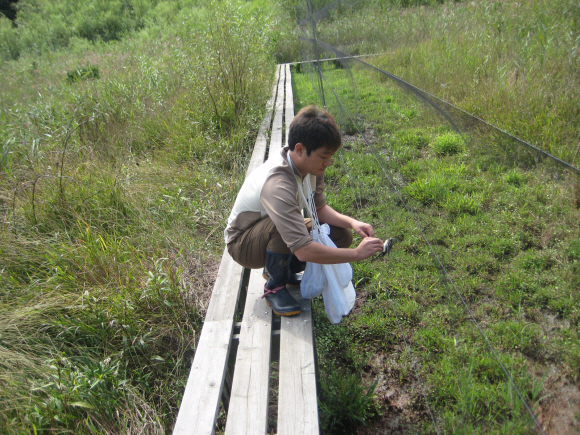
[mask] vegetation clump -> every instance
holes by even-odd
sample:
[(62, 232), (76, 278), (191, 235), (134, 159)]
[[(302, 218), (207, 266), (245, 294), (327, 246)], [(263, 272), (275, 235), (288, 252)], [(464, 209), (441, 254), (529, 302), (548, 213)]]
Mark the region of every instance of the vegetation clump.
[(453, 155), (457, 154), (462, 151), (463, 147), (464, 140), (460, 135), (453, 133), (448, 133), (436, 137), (431, 144), (431, 148), (436, 155), (441, 156), (449, 155)]
[(67, 83), (71, 84), (81, 80), (96, 79), (100, 78), (98, 66), (93, 65), (89, 65), (78, 68), (76, 68), (67, 72)]

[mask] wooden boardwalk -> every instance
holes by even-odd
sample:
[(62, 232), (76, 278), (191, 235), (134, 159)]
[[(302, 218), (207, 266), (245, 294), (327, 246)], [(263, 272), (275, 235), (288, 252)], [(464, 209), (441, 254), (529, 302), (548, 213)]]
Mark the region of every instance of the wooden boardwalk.
[[(310, 301), (301, 299), (298, 292), (293, 293), (303, 307), (300, 315), (287, 318), (275, 316), (262, 297), (265, 281), (260, 270), (248, 270), (234, 262), (225, 248), (222, 259), (173, 433), (178, 434), (213, 434), (216, 430), (216, 422), (221, 403), (227, 414), (225, 434), (267, 434), (270, 387), (278, 389), (277, 431), (279, 435), (319, 434), (314, 343)], [(287, 141), (287, 136), (294, 113), (290, 66), (286, 64), (278, 66), (271, 96), (267, 103), (267, 113), (261, 125), (248, 169), (247, 174), (263, 163), (267, 155), (277, 157), (280, 149)], [(278, 385), (271, 385), (271, 363), (279, 360)], [(241, 322), (235, 322), (236, 315), (241, 318)]]

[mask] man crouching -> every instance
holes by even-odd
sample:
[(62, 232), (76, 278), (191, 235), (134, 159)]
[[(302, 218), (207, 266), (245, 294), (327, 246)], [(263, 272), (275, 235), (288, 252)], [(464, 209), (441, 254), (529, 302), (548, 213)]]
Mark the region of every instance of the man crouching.
[[(365, 259), (383, 250), (383, 242), (374, 236), (374, 231), (371, 225), (339, 213), (326, 204), (324, 189), (324, 171), (331, 165), (334, 153), (340, 148), (342, 141), (339, 129), (331, 115), (324, 109), (311, 105), (300, 110), (291, 123), (287, 145), (282, 148), (279, 155), (272, 156), (263, 164), (248, 175), (238, 194), (224, 233), (228, 251), (234, 260), (242, 266), (253, 269), (263, 268), (266, 280), (264, 297), (275, 313), (282, 316), (291, 316), (301, 312), (299, 303), (288, 292), (286, 285), (299, 285), (298, 273), (304, 270), (305, 262), (324, 264), (346, 263)], [(298, 183), (303, 184), (306, 177), (310, 177), (310, 183), (314, 188), (314, 201), (320, 223), (327, 223), (330, 227), (330, 237), (338, 248), (328, 247), (314, 241), (310, 236), (311, 222), (300, 213), (304, 205), (300, 197)], [(364, 238), (356, 248), (351, 249), (352, 237), (351, 229)]]

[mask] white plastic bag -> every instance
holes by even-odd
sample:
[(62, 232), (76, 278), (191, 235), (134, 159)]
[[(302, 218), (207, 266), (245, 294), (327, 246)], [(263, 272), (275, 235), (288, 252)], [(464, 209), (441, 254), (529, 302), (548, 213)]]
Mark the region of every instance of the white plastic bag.
[[(343, 316), (348, 315), (353, 308), (356, 297), (356, 292), (352, 283), (352, 268), (349, 263), (333, 264), (322, 264), (307, 262), (301, 283), (301, 293), (302, 297), (309, 299), (316, 297), (322, 294), (326, 313), (331, 323), (336, 324), (340, 322)], [(330, 247), (337, 248), (329, 237), (330, 229), (327, 224), (323, 224), (317, 229), (311, 230), (311, 235), (315, 241)]]
[(321, 295), (323, 290), (327, 283), (325, 274), (322, 268), (322, 265), (317, 263), (307, 262), (300, 284), (301, 296), (306, 299), (312, 299)]
[(356, 297), (356, 292), (352, 283), (353, 282), (349, 282), (347, 287), (341, 289), (340, 287), (335, 287), (331, 284), (332, 280), (330, 278), (329, 283), (324, 289), (322, 294), (326, 313), (331, 323), (337, 324), (341, 321), (342, 317), (348, 315), (352, 309), (354, 305)]

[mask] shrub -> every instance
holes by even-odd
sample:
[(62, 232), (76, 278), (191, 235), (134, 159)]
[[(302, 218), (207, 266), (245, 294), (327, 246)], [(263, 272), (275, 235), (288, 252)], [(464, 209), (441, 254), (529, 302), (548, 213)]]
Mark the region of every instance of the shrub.
[[(199, 102), (202, 106), (198, 121), (203, 129), (217, 132), (221, 134), (229, 132), (239, 126), (239, 121), (247, 119), (252, 109), (262, 104), (267, 98), (265, 82), (270, 82), (273, 69), (273, 60), (269, 53), (267, 23), (242, 4), (231, 1), (214, 3), (207, 12), (212, 14), (207, 20), (207, 25), (199, 28), (195, 39), (199, 44), (196, 48), (199, 56), (192, 72), (192, 76), (203, 93)], [(241, 56), (240, 53), (252, 54)]]
[(5, 60), (14, 60), (18, 58), (20, 54), (19, 37), (18, 39), (17, 29), (13, 25), (11, 21), (0, 14), (0, 59)]

